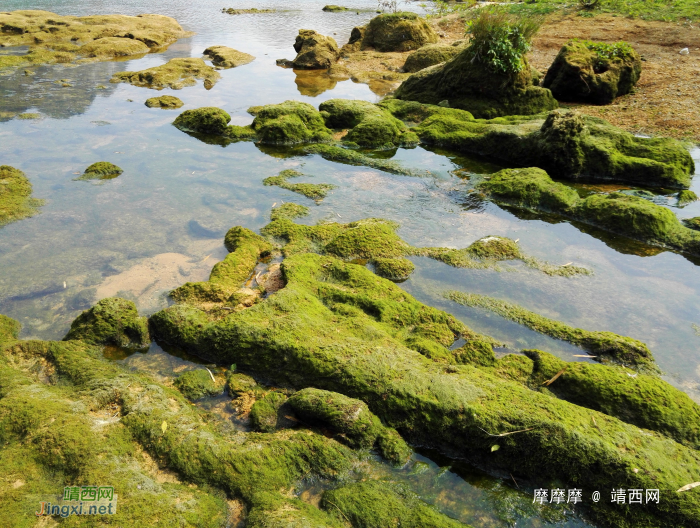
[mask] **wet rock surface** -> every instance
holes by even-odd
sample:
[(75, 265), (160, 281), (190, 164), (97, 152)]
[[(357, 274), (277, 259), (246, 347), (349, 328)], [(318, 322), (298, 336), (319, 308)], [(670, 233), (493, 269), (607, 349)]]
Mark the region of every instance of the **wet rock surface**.
[(137, 72), (117, 72), (109, 82), (116, 83), (128, 83), (138, 86), (160, 90), (165, 88), (180, 89), (197, 84), (197, 79), (202, 80), (205, 88), (210, 89), (220, 78), (220, 74), (201, 59), (193, 58), (176, 58), (170, 60), (165, 64)]
[(336, 41), (331, 37), (324, 36), (312, 30), (301, 29), (295, 41), (294, 46), (297, 55), (292, 62), (293, 68), (304, 69), (328, 69), (336, 62), (339, 57), (339, 50)]
[(32, 186), (25, 174), (21, 171), (12, 167), (3, 164), (0, 168), (0, 227), (9, 223), (32, 216), (38, 212), (38, 207), (44, 204), (43, 200), (32, 198)]
[[(408, 51), (417, 49), (425, 45), (438, 42), (438, 36), (434, 29), (421, 17), (414, 13), (406, 12), (399, 12), (380, 15), (372, 19), (367, 26), (361, 39), (361, 49), (373, 48), (380, 52), (399, 51)], [(359, 39), (354, 29), (350, 39), (351, 44)]]
[(213, 65), (224, 68), (232, 68), (247, 64), (255, 60), (255, 57), (249, 54), (224, 46), (212, 46), (204, 50), (203, 54), (211, 59)]

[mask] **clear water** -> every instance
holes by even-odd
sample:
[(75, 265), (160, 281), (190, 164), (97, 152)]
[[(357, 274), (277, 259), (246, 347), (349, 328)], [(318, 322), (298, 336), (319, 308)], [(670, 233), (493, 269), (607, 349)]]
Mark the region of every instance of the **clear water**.
[[(341, 165), (314, 156), (288, 157), (281, 151), (243, 142), (223, 147), (200, 142), (170, 126), (178, 112), (147, 108), (142, 103), (156, 91), (108, 81), (115, 71), (144, 69), (177, 57), (198, 57), (208, 45), (227, 45), (258, 57), (247, 66), (221, 71), (222, 79), (209, 91), (199, 86), (158, 92), (181, 97), (186, 109), (212, 105), (227, 109), (236, 125), (250, 123), (247, 107), (296, 99), (316, 105), (329, 98), (353, 98), (378, 101), (387, 87), (344, 82), (333, 83), (317, 74), (301, 74), (275, 66), (275, 58), (294, 58), (292, 43), (299, 28), (315, 29), (345, 43), (353, 26), (369, 21), (374, 1), (354, 0), (346, 4), (363, 12), (322, 13), (324, 1), (204, 2), (127, 0), (116, 5), (93, 1), (4, 0), (2, 10), (45, 9), (62, 14), (84, 15), (118, 11), (124, 14), (157, 13), (172, 16), (197, 35), (174, 43), (167, 51), (136, 60), (71, 66), (57, 65), (31, 68), (35, 75), (0, 75), (0, 112), (39, 112), (43, 119), (0, 121), (0, 163), (20, 168), (30, 177), (36, 197), (48, 200), (38, 216), (0, 228), (0, 312), (22, 321), (22, 337), (61, 338), (76, 315), (100, 298), (117, 294), (135, 300), (144, 314), (167, 305), (167, 292), (185, 281), (206, 279), (213, 263), (224, 257), (223, 233), (234, 224), (257, 230), (268, 222), (271, 205), (289, 200), (312, 207), (309, 223), (332, 218), (343, 222), (376, 215), (400, 222), (400, 235), (414, 245), (464, 247), (484, 235), (516, 237), (526, 253), (556, 263), (574, 262), (594, 269), (594, 276), (570, 279), (548, 276), (515, 263), (515, 271), (459, 270), (425, 258), (415, 258), (416, 274), (400, 285), (422, 301), (453, 313), (476, 330), (492, 335), (515, 349), (539, 347), (568, 359), (579, 350), (484, 312), (445, 301), (441, 292), (453, 288), (507, 299), (542, 314), (585, 329), (608, 330), (647, 342), (669, 381), (700, 401), (700, 337), (691, 325), (700, 324), (699, 263), (676, 253), (655, 249), (582, 226), (550, 218), (528, 216), (471, 198), (466, 192), (468, 174), (497, 171), (497, 165), (422, 147), (386, 153), (405, 165), (431, 172), (423, 178), (397, 176), (366, 168)], [(481, 487), (463, 471), (450, 480), (435, 480), (434, 486), (413, 483), (447, 512), (457, 502), (472, 505), (455, 515), (478, 527), (510, 525), (484, 497), (512, 484), (488, 476)], [(308, 181), (333, 183), (338, 187), (320, 204), (279, 188), (262, 186), (263, 178), (293, 167), (312, 177)], [(148, 354), (123, 360), (148, 370), (173, 362), (159, 376), (173, 376), (181, 360), (154, 346)], [(72, 180), (89, 165), (100, 160), (110, 161), (125, 169), (121, 177), (101, 183)], [(219, 12), (224, 7), (252, 7), (281, 9), (279, 13), (231, 16)], [(548, 516), (522, 509), (517, 526), (540, 526)], [(673, 200), (660, 199), (681, 217), (700, 216), (700, 202), (677, 210)], [(556, 519), (556, 526), (579, 526), (582, 520)], [(421, 11), (415, 2), (406, 8)], [(692, 153), (700, 163), (700, 149)], [(54, 82), (66, 79), (71, 87)]]

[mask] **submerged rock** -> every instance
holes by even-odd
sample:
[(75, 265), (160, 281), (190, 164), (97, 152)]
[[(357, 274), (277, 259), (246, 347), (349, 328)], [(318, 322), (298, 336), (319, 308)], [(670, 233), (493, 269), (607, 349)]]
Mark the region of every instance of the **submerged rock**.
[(174, 380), (174, 385), (188, 400), (197, 400), (207, 396), (216, 396), (222, 393), (223, 389), (223, 384), (215, 381), (207, 370), (203, 369), (199, 369), (186, 372)]
[(606, 194), (593, 194), (584, 199), (580, 198), (575, 190), (561, 183), (554, 182), (545, 171), (537, 168), (526, 169), (505, 169), (493, 175), (478, 185), (479, 189), (486, 193), (496, 201), (531, 210), (555, 213), (577, 221), (596, 226), (607, 231), (632, 238), (653, 245), (675, 249), (695, 255), (700, 255), (700, 234), (683, 225), (671, 210), (642, 198), (617, 192)]
[(148, 346), (150, 340), (147, 319), (139, 316), (135, 304), (131, 301), (115, 297), (101, 300), (91, 308), (85, 311), (74, 320), (69, 331), (64, 340), (77, 340), (96, 345), (114, 345), (125, 348), (142, 348)]
[(451, 45), (443, 44), (433, 44), (424, 46), (409, 54), (403, 67), (404, 72), (414, 73), (424, 69), (447, 61), (453, 58), (462, 50), (463, 46), (460, 42)]
[(32, 198), (32, 186), (25, 174), (21, 171), (10, 166), (2, 165), (0, 168), (0, 226), (25, 218), (31, 217), (38, 212), (38, 207), (43, 205), (44, 201)]
[(642, 70), (642, 62), (640, 56), (632, 47), (625, 43), (609, 44), (574, 40), (569, 42), (562, 48), (545, 76), (542, 86), (550, 89), (557, 99), (565, 101), (588, 101), (598, 104), (610, 104), (616, 97), (629, 93), (638, 81)]
[(677, 204), (679, 207), (683, 207), (698, 200), (698, 197), (695, 192), (688, 190), (683, 190), (678, 193), (677, 200)]
[(0, 55), (0, 67), (16, 67), (31, 64), (72, 62), (80, 57), (102, 60), (110, 60), (117, 57), (134, 56), (162, 49), (180, 38), (193, 35), (182, 29), (175, 19), (160, 15), (150, 15), (128, 16), (120, 15), (62, 16), (47, 11), (33, 10), (22, 10), (10, 12), (0, 13), (0, 27), (4, 46), (30, 46), (29, 52), (25, 55)]
[(277, 11), (274, 9), (267, 9), (249, 8), (241, 9), (227, 8), (223, 8), (221, 12), (232, 15), (248, 14), (267, 13), (272, 13)]
[(160, 90), (166, 88), (179, 89), (196, 85), (196, 79), (204, 80), (204, 87), (209, 90), (220, 78), (220, 74), (212, 67), (206, 64), (202, 59), (194, 58), (175, 58), (170, 60), (165, 64), (136, 72), (119, 72), (114, 74), (110, 81), (112, 83), (119, 83), (124, 82), (139, 86)]
[(324, 36), (312, 30), (300, 29), (294, 44), (294, 48), (297, 53), (296, 57), (292, 62), (294, 68), (301, 69), (328, 69), (339, 59), (339, 51), (336, 41), (331, 37)]
[[(417, 49), (425, 45), (438, 42), (438, 35), (426, 21), (425, 19), (412, 12), (385, 13), (372, 19), (366, 27), (362, 40), (361, 49), (373, 48), (380, 52), (409, 51)], [(350, 43), (356, 35), (351, 34)]]
[(327, 196), (328, 192), (336, 187), (335, 185), (322, 183), (321, 184), (305, 183), (290, 183), (287, 179), (304, 176), (302, 173), (288, 169), (280, 172), (277, 176), (269, 177), (263, 180), (263, 185), (275, 185), (280, 187), (303, 195), (319, 202)]
[(182, 107), (184, 105), (183, 101), (176, 97), (168, 95), (150, 98), (146, 100), (145, 105), (150, 108), (163, 108), (174, 109)]
[(348, 11), (349, 9), (345, 7), (336, 5), (327, 5), (322, 8), (323, 11), (328, 12), (337, 12)]
[(467, 110), (478, 118), (490, 118), (513, 115), (532, 115), (557, 108), (558, 104), (549, 90), (538, 86), (536, 77), (525, 59), (523, 68), (518, 74), (505, 74), (493, 72), (485, 65), (479, 62), (474, 62), (468, 49), (464, 49), (446, 63), (426, 68), (414, 74), (402, 83), (395, 93), (397, 99), (436, 105), (447, 100), (449, 107)]
[(123, 173), (123, 170), (119, 167), (109, 162), (102, 161), (94, 163), (85, 169), (84, 174), (74, 180), (104, 180), (116, 178)]
[(204, 50), (203, 54), (211, 58), (213, 65), (224, 68), (231, 68), (240, 66), (251, 62), (256, 59), (254, 56), (225, 46), (212, 46)]

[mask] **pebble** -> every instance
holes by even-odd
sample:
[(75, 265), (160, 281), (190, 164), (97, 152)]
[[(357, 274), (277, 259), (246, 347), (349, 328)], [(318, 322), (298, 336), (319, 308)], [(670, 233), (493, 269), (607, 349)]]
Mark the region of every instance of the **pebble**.
[(679, 53), (682, 55), (688, 55), (689, 53), (689, 49), (687, 48), (682, 48)]

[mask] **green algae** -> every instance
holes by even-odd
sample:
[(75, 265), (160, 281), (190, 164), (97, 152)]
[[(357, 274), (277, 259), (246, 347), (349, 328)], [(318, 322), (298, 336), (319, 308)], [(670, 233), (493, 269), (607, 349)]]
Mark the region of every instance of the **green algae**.
[(291, 220), (302, 217), (307, 216), (310, 211), (308, 207), (290, 202), (286, 202), (280, 206), (272, 209), (271, 214), (271, 221), (275, 221), (284, 219)]
[(38, 113), (21, 113), (16, 116), (17, 119), (26, 120), (34, 120), (41, 119), (42, 115)]
[(580, 198), (574, 190), (561, 183), (555, 182), (541, 169), (531, 168), (527, 169), (504, 169), (478, 184), (478, 188), (499, 202), (530, 210), (555, 213), (571, 219), (596, 226), (602, 229), (653, 245), (670, 248), (693, 254), (700, 254), (700, 236), (692, 229), (682, 224), (671, 210), (639, 197), (617, 192), (606, 194), (593, 194), (584, 199)]
[(446, 516), (424, 502), (415, 494), (398, 485), (376, 481), (369, 481), (349, 485), (325, 492), (322, 499), (322, 507), (341, 520), (349, 521), (356, 528), (383, 528), (397, 526), (409, 528), (457, 528), (465, 525)]
[(297, 171), (288, 169), (282, 171), (276, 176), (267, 178), (263, 180), (263, 184), (268, 186), (273, 185), (278, 186), (284, 189), (301, 194), (318, 202), (324, 199), (330, 190), (334, 189), (336, 186), (331, 184), (291, 183), (287, 179), (305, 176)]
[[(447, 336), (439, 327), (452, 328), (469, 341), (482, 339), (446, 314), (418, 303), (401, 289), (364, 268), (327, 256), (299, 252), (281, 262), (287, 286), (259, 303), (215, 321), (203, 322), (193, 307), (174, 306), (152, 316), (151, 322), (159, 338), (208, 359), (235, 364), (300, 389), (310, 386), (339, 393), (365, 402), (374, 414), (412, 441), (440, 448), (492, 468), (535, 479), (536, 486), (556, 480), (560, 487), (573, 486), (605, 489), (620, 486), (668, 490), (665, 501), (620, 513), (605, 502), (589, 505), (591, 516), (612, 527), (644, 524), (649, 526), (688, 525), (698, 522), (698, 497), (689, 494), (679, 495), (669, 491), (699, 479), (700, 454), (651, 429), (641, 436), (637, 427), (611, 416), (579, 406), (524, 386), (521, 374), (509, 380), (478, 366), (456, 364), (446, 347), (442, 357), (429, 358), (407, 347), (415, 337), (439, 348)], [(499, 450), (493, 451), (494, 435), (498, 435)]]
[(255, 60), (255, 57), (249, 54), (224, 46), (212, 46), (204, 50), (203, 54), (211, 59), (213, 65), (223, 68), (232, 68), (247, 64)]
[(336, 12), (346, 11), (350, 10), (346, 7), (335, 5), (327, 5), (322, 8), (322, 11), (329, 12)]
[(74, 180), (104, 180), (113, 179), (121, 175), (123, 171), (121, 168), (109, 162), (102, 161), (94, 163), (87, 167), (82, 175)]
[(274, 9), (267, 9), (249, 8), (243, 9), (223, 8), (221, 12), (232, 15), (247, 14), (268, 13), (272, 13), (277, 11)]
[(194, 58), (173, 58), (164, 64), (136, 72), (116, 72), (110, 80), (111, 83), (128, 83), (138, 86), (159, 90), (166, 88), (179, 89), (197, 84), (197, 79), (203, 80), (204, 87), (209, 90), (220, 78), (220, 74), (212, 67), (206, 64), (202, 59)]
[(398, 12), (382, 14), (372, 19), (367, 26), (361, 45), (361, 49), (373, 48), (380, 52), (397, 51), (408, 51), (417, 49), (427, 44), (438, 42), (438, 36), (434, 29), (422, 18), (415, 13), (407, 12)]
[(478, 294), (469, 294), (456, 291), (449, 291), (445, 295), (448, 299), (466, 306), (483, 308), (510, 320), (523, 325), (535, 331), (557, 339), (567, 341), (595, 354), (598, 361), (604, 360), (629, 366), (643, 372), (658, 373), (653, 356), (647, 345), (635, 339), (604, 331), (589, 331), (572, 327), (561, 322), (547, 318), (515, 304), (505, 301)]
[(638, 81), (642, 70), (642, 60), (638, 53), (626, 43), (609, 44), (586, 41), (573, 40), (564, 45), (548, 70), (543, 82), (542, 86), (550, 89), (557, 99), (567, 101), (589, 101), (596, 104), (609, 104), (617, 97), (629, 93)]
[(375, 273), (380, 276), (395, 281), (401, 281), (406, 279), (412, 274), (415, 269), (415, 265), (409, 260), (405, 258), (388, 258), (378, 257), (373, 259), (373, 263), (375, 268)]
[(199, 369), (186, 372), (179, 376), (174, 381), (174, 385), (188, 400), (197, 400), (206, 396), (215, 396), (221, 394), (223, 390), (223, 386), (215, 381), (207, 370)]
[(176, 97), (167, 95), (163, 95), (165, 96), (153, 97), (146, 100), (145, 105), (150, 108), (161, 108), (174, 109), (182, 107), (184, 105), (183, 101)]
[(21, 219), (30, 217), (37, 213), (40, 206), (44, 204), (43, 200), (32, 198), (32, 186), (25, 174), (21, 171), (10, 166), (2, 165), (0, 168), (0, 226), (2, 226)]
[(147, 319), (139, 316), (135, 304), (131, 301), (115, 297), (103, 299), (89, 309), (81, 313), (73, 322), (65, 340), (77, 340), (96, 345), (113, 345), (124, 348), (140, 348), (147, 347), (150, 342)]

